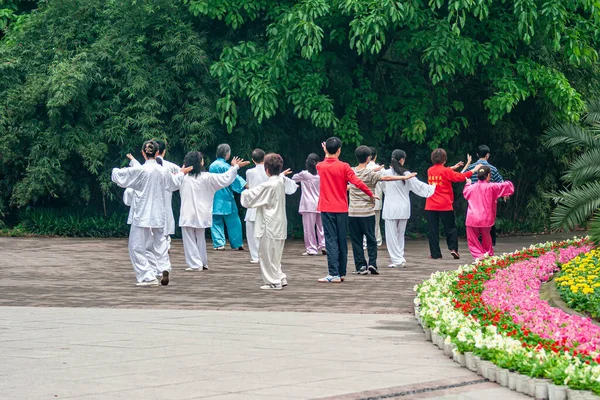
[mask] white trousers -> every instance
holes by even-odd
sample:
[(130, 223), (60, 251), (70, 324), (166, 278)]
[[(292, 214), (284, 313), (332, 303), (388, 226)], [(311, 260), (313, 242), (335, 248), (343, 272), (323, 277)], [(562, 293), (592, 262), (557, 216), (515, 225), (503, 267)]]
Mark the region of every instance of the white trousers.
[(205, 266), (208, 267), (205, 233), (205, 228), (182, 227), (182, 235), (185, 258), (187, 266), (194, 269), (201, 269)]
[(389, 219), (385, 221), (386, 244), (392, 263), (396, 265), (399, 265), (406, 262), (404, 257), (405, 243), (405, 232), (408, 220), (406, 219)]
[(171, 271), (171, 265), (168, 253), (168, 247), (166, 237), (164, 234), (164, 229), (158, 228), (144, 228), (131, 225), (128, 246), (130, 258), (133, 265), (137, 281), (141, 282), (153, 280), (164, 271)]
[(170, 235), (166, 235), (167, 242), (168, 246), (168, 250), (172, 249), (171, 248), (171, 237)]
[(259, 258), (262, 278), (265, 284), (281, 284), (281, 280), (288, 277), (282, 272), (281, 263), (285, 241), (285, 240), (270, 239), (265, 234), (261, 238), (257, 238), (259, 241)]
[(248, 247), (250, 254), (251, 260), (255, 261), (259, 261), (259, 240), (254, 235), (254, 229), (255, 221), (245, 221), (246, 228), (246, 232)]
[[(383, 241), (380, 224), (381, 216), (381, 210), (375, 210), (375, 235), (378, 247), (382, 245)], [(363, 236), (363, 247), (367, 248), (367, 245), (366, 236)], [(387, 239), (386, 242), (387, 244)]]

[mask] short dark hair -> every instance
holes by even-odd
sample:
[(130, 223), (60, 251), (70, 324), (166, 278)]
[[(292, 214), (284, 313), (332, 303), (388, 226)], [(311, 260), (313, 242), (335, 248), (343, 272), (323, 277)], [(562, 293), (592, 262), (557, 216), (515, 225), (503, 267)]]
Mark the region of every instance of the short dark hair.
[(306, 160), (305, 164), (307, 171), (313, 175), (317, 175), (318, 173), (316, 167), (317, 164), (319, 163), (320, 159), (318, 155), (314, 153), (310, 153), (312, 154), (309, 154)]
[(366, 146), (362, 145), (358, 147), (357, 147), (355, 151), (355, 155), (359, 163), (365, 163), (371, 155), (372, 154), (370, 148)]
[(159, 146), (158, 153), (162, 154), (165, 152), (167, 145), (167, 144), (165, 141), (161, 140), (155, 140), (155, 141), (158, 145)]
[(445, 150), (441, 148), (436, 148), (431, 154), (431, 160), (433, 164), (444, 164), (447, 160), (447, 154)]
[(187, 167), (194, 167), (188, 174), (192, 176), (196, 176), (200, 174), (206, 170), (202, 164), (203, 154), (198, 151), (191, 151), (186, 154), (183, 164)]
[(155, 158), (159, 148), (159, 144), (154, 141), (150, 140), (145, 142), (144, 141), (142, 148), (142, 152), (149, 158)]
[(478, 147), (477, 154), (479, 158), (483, 158), (490, 154), (491, 152), (490, 148), (486, 145), (481, 145)]
[(221, 144), (220, 143), (217, 147), (216, 154), (217, 158), (226, 158), (227, 154), (231, 155), (231, 149), (229, 145), (225, 143)]
[(369, 148), (371, 152), (371, 156), (373, 159), (377, 156), (378, 152), (377, 154), (377, 149), (374, 147), (369, 147)]
[(256, 148), (256, 149), (252, 151), (251, 156), (253, 161), (257, 163), (260, 163), (264, 161), (265, 153), (262, 149), (258, 148)]
[(487, 177), (491, 174), (491, 170), (490, 167), (486, 166), (482, 166), (477, 172), (477, 176), (479, 181), (483, 181), (487, 179)]
[(283, 161), (282, 157), (278, 154), (274, 153), (268, 153), (264, 158), (264, 163), (265, 169), (269, 174), (271, 176), (277, 176), (282, 172), (283, 168)]
[(334, 154), (341, 148), (342, 144), (341, 140), (337, 137), (331, 137), (326, 140), (326, 147), (325, 145), (328, 154)]

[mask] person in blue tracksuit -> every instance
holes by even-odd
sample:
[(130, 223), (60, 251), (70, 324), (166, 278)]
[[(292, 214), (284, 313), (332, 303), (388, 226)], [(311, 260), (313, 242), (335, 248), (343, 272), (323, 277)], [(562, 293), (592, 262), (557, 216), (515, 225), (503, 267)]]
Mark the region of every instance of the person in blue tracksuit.
[[(239, 250), (244, 250), (242, 232), (242, 226), (234, 196), (234, 192), (241, 193), (246, 187), (246, 181), (238, 175), (235, 180), (231, 185), (216, 192), (214, 197), (213, 210), (213, 220), (211, 230), (213, 245), (214, 250), (224, 250), (226, 241), (225, 234), (225, 225), (227, 228), (229, 241), (231, 248)], [(209, 173), (226, 173), (230, 167), (227, 161), (230, 157), (231, 153), (231, 147), (227, 144), (220, 144), (217, 148), (216, 154), (217, 158), (209, 167)]]

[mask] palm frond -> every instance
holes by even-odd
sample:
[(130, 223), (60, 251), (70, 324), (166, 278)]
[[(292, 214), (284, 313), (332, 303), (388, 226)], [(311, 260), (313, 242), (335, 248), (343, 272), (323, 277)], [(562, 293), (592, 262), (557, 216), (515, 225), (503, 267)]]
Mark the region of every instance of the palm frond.
[(590, 238), (595, 244), (599, 244), (600, 242), (600, 212), (596, 212), (593, 219), (592, 220), (590, 228), (590, 235), (589, 233)]
[(542, 141), (547, 148), (552, 148), (564, 145), (575, 146), (597, 147), (599, 144), (597, 138), (581, 126), (569, 123), (559, 124), (548, 128), (542, 138)]
[(583, 118), (583, 121), (588, 124), (600, 124), (600, 99), (594, 99), (596, 100), (591, 100), (587, 102), (587, 111)]
[(585, 222), (591, 215), (597, 211), (600, 206), (600, 182), (594, 181), (577, 187), (567, 191), (559, 191), (548, 195), (556, 202), (557, 206), (551, 216), (552, 226), (556, 228), (564, 228), (571, 229)]
[(591, 180), (600, 179), (600, 148), (594, 148), (578, 156), (570, 165), (567, 171), (563, 176), (563, 180), (576, 186), (581, 185)]

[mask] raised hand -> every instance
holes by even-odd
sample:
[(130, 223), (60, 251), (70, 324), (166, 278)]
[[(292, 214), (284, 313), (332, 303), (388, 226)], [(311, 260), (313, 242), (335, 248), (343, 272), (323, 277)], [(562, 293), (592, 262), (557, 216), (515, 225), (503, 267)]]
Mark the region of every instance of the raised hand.
[(285, 176), (292, 174), (292, 170), (289, 168), (285, 170), (281, 173)]
[(231, 164), (232, 166), (236, 166), (236, 165), (240, 168), (242, 168), (246, 166), (250, 163), (249, 161), (245, 161), (242, 159), (238, 157), (233, 157), (232, 161), (231, 159)]
[(381, 165), (375, 168), (373, 168), (373, 171), (378, 172), (384, 169), (386, 167), (383, 165)]
[(328, 155), (326, 148), (326, 142), (322, 142), (321, 144), (322, 148), (326, 155), (327, 153)]
[(451, 169), (456, 170), (464, 166), (466, 164), (462, 161), (459, 162), (453, 166), (452, 165)]
[(183, 165), (180, 170), (182, 173), (187, 174), (193, 170), (193, 166), (187, 167), (184, 165)]
[(413, 178), (417, 176), (417, 173), (415, 172), (413, 172), (407, 175), (406, 176), (407, 179), (409, 179)]
[(133, 155), (130, 153), (129, 153), (125, 156), (131, 161), (135, 160), (134, 159)]
[(470, 165), (472, 162), (472, 156), (469, 154), (467, 154), (467, 165)]

